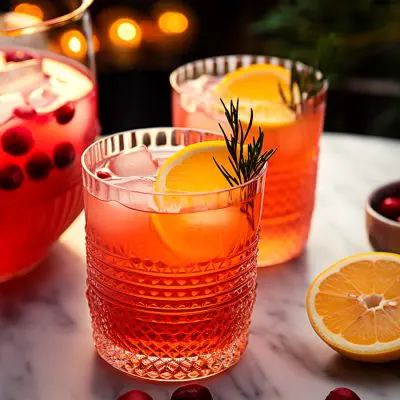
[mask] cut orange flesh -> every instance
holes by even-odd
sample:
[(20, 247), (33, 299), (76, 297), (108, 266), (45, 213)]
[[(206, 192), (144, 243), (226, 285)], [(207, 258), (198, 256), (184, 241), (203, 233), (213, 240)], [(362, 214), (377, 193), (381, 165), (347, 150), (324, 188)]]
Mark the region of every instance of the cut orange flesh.
[[(172, 195), (156, 196), (155, 201), (160, 209), (167, 212), (152, 214), (153, 225), (164, 242), (182, 261), (188, 263), (227, 257), (248, 238), (250, 229), (249, 223), (244, 213), (240, 209), (240, 191), (229, 191), (213, 194), (213, 192), (230, 188), (231, 186), (216, 166), (214, 159), (234, 176), (233, 169), (228, 160), (230, 155), (224, 140), (194, 143), (185, 147), (167, 159), (158, 172), (155, 184), (155, 191)], [(182, 196), (174, 196), (173, 193), (187, 193)], [(188, 196), (194, 193), (200, 195)]]
[(321, 273), (310, 285), (307, 296), (307, 312), (313, 328), (320, 337), (330, 346), (337, 351), (350, 358), (362, 361), (379, 362), (389, 361), (400, 358), (400, 255), (396, 254), (372, 252), (345, 258)]
[[(290, 101), (292, 94), (290, 88), (291, 72), (282, 66), (269, 64), (253, 64), (239, 69), (227, 74), (214, 89), (216, 95), (224, 100), (226, 104), (231, 100), (240, 99), (240, 108), (241, 116), (248, 115), (251, 107), (255, 113), (255, 118), (254, 122), (257, 126), (272, 127), (293, 123), (296, 119), (295, 112), (289, 108), (282, 98), (282, 92), (287, 100)], [(298, 103), (300, 98), (300, 94), (296, 85), (294, 91), (294, 102)]]

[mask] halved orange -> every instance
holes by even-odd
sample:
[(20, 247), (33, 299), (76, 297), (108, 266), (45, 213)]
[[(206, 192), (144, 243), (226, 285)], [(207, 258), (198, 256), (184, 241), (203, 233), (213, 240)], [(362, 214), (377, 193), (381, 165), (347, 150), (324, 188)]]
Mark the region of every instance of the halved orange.
[(384, 362), (400, 358), (400, 255), (388, 253), (370, 252), (372, 253), (359, 254), (343, 259), (330, 267), (317, 276), (310, 286), (307, 295), (307, 313), (314, 330), (330, 347), (348, 357), (359, 361)]
[[(276, 126), (288, 124), (294, 122), (296, 118), (295, 112), (288, 107), (284, 102), (279, 88), (280, 87), (286, 99), (290, 100), (292, 95), (290, 89), (291, 72), (282, 66), (269, 64), (255, 64), (240, 68), (224, 76), (224, 77), (214, 89), (215, 95), (221, 98), (226, 102), (240, 98), (240, 112), (242, 116), (248, 114), (251, 106), (255, 112), (255, 118), (254, 123), (258, 126)], [(294, 102), (298, 104), (300, 97), (299, 91), (296, 85), (294, 89)]]

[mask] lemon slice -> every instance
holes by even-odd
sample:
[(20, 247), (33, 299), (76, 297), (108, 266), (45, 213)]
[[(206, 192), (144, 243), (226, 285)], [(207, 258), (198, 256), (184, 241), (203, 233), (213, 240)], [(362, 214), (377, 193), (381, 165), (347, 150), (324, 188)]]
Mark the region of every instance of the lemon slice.
[(240, 193), (229, 191), (217, 192), (231, 187), (215, 164), (213, 157), (231, 173), (233, 172), (228, 160), (229, 154), (224, 141), (209, 141), (189, 145), (183, 148), (174, 155), (167, 159), (158, 172), (155, 183), (155, 191), (165, 193), (161, 196), (155, 194), (155, 201), (161, 212), (152, 214), (153, 224), (163, 242), (168, 246), (181, 262), (188, 263), (195, 263), (227, 257), (244, 244), (250, 238), (251, 228), (245, 214), (240, 209)]
[(307, 296), (307, 312), (313, 328), (316, 332), (330, 347), (348, 357), (359, 361), (382, 362), (400, 358), (400, 255), (387, 253), (372, 252), (345, 258), (321, 273), (311, 284)]
[[(290, 83), (291, 77), (290, 71), (278, 65), (266, 64), (254, 64), (249, 66), (240, 68), (226, 75), (214, 88), (214, 94), (226, 101), (238, 98), (240, 99), (240, 111), (241, 115), (248, 115), (252, 107), (255, 115), (254, 123), (259, 126), (272, 127), (293, 123), (296, 119), (296, 114), (283, 101), (279, 88), (280, 86), (286, 99), (291, 99)], [(297, 105), (300, 99), (300, 93), (296, 85), (294, 89), (294, 101)]]

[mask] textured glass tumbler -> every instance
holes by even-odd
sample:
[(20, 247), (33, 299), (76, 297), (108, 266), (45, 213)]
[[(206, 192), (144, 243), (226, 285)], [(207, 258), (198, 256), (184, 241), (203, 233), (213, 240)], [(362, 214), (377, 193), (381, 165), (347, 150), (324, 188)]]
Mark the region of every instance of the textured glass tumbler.
[(152, 192), (152, 185), (145, 189), (132, 189), (132, 182), (127, 186), (98, 178), (94, 171), (109, 158), (140, 145), (146, 145), (154, 158), (161, 162), (184, 146), (201, 141), (221, 140), (221, 136), (194, 130), (159, 128), (130, 131), (104, 138), (90, 146), (82, 156), (86, 223), (87, 263), (88, 279), (87, 294), (92, 322), (95, 345), (100, 356), (116, 368), (135, 376), (148, 379), (174, 381), (197, 379), (216, 374), (234, 365), (240, 358), (247, 345), (251, 316), (255, 300), (258, 235), (266, 169), (256, 178), (249, 182), (229, 189), (206, 193), (180, 193), (169, 194)]
[[(323, 126), (328, 85), (327, 81), (323, 81), (321, 90), (305, 104), (303, 109), (298, 108), (296, 118), (292, 123), (260, 125), (265, 134), (264, 149), (277, 147), (278, 151), (270, 161), (264, 199), (258, 262), (260, 266), (274, 265), (290, 260), (301, 253), (305, 246), (308, 238), (314, 205), (319, 149), (319, 141)], [(274, 57), (246, 55), (212, 57), (186, 64), (175, 70), (170, 77), (172, 92), (172, 114), (174, 126), (219, 131), (218, 122), (224, 124), (225, 118), (219, 106), (220, 100), (218, 94), (213, 92), (213, 87), (229, 73), (252, 64), (266, 64), (279, 65), (290, 71), (292, 67), (292, 61)], [(258, 99), (240, 99), (254, 108), (255, 118), (259, 115), (268, 114), (271, 102)], [(259, 124), (253, 124), (250, 137), (258, 136)], [(297, 61), (296, 65), (299, 71), (312, 71), (305, 65)], [(224, 98), (226, 104), (232, 99)], [(242, 119), (245, 128), (248, 122)], [(321, 73), (315, 72), (316, 77)]]

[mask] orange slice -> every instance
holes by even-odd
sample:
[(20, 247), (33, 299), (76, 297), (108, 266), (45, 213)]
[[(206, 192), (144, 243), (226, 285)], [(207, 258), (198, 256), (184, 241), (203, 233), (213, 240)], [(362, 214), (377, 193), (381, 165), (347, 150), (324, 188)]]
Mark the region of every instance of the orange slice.
[(229, 155), (225, 141), (215, 141), (201, 142), (189, 145), (183, 148), (166, 160), (159, 170), (155, 184), (155, 190), (158, 192), (209, 192), (229, 188), (230, 186), (215, 164), (213, 157), (221, 164), (222, 163), (232, 174), (232, 170), (228, 160)]
[[(239, 69), (226, 75), (214, 89), (215, 95), (222, 98), (225, 102), (239, 98), (241, 105), (241, 115), (248, 113), (251, 106), (255, 112), (256, 119), (253, 121), (258, 125), (271, 126), (284, 125), (294, 122), (296, 118), (295, 112), (288, 107), (284, 102), (280, 93), (279, 86), (281, 87), (286, 99), (291, 99), (290, 83), (291, 77), (290, 71), (278, 65), (266, 64), (255, 64)], [(297, 87), (294, 88), (295, 104), (299, 101), (300, 95)]]
[(230, 191), (214, 192), (231, 187), (213, 161), (213, 157), (232, 172), (228, 159), (229, 154), (224, 141), (211, 141), (192, 144), (185, 147), (166, 160), (158, 172), (155, 184), (155, 191), (167, 194), (160, 196), (155, 195), (155, 201), (161, 212), (152, 215), (153, 223), (159, 235), (167, 246), (185, 263), (206, 261), (225, 257), (232, 253), (237, 246), (243, 245), (248, 235), (246, 233), (250, 227), (246, 216), (240, 209), (240, 193)]
[(307, 313), (313, 328), (316, 332), (330, 347), (348, 357), (359, 361), (382, 362), (400, 358), (400, 254), (372, 252), (364, 254), (359, 254), (343, 259), (321, 273), (310, 285), (307, 296)]

